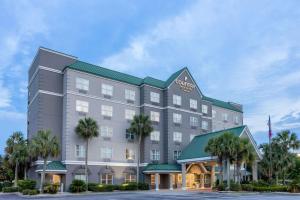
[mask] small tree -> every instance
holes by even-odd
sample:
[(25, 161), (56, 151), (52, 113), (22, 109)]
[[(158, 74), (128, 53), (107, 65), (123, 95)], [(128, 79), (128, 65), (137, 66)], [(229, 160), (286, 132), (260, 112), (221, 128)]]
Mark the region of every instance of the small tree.
[[(97, 122), (94, 119), (90, 118), (83, 118), (85, 119), (80, 119), (77, 126), (76, 125), (75, 131), (79, 137), (85, 140), (85, 170), (86, 186), (88, 183), (88, 152), (89, 140), (95, 137), (98, 137), (99, 133), (98, 128), (99, 130)], [(88, 189), (88, 187), (86, 187), (86, 192)]]
[(40, 130), (35, 137), (32, 138), (30, 145), (30, 149), (32, 154), (37, 157), (41, 157), (43, 160), (43, 168), (41, 181), (40, 188), (40, 192), (43, 193), (43, 187), (45, 179), (45, 176), (48, 158), (51, 156), (51, 157), (55, 157), (59, 155), (60, 149), (58, 140), (56, 136), (51, 136), (51, 131), (49, 130)]
[(137, 184), (139, 181), (139, 170), (140, 156), (141, 144), (142, 138), (143, 138), (149, 135), (153, 130), (153, 129), (149, 116), (146, 116), (142, 114), (134, 116), (133, 120), (130, 125), (130, 126), (126, 131), (135, 135), (138, 140), (138, 144), (137, 161)]
[(10, 163), (15, 166), (14, 185), (15, 186), (17, 186), (18, 176), (18, 170), (24, 154), (24, 149), (25, 141), (22, 133), (20, 132), (14, 132), (8, 139), (6, 143), (7, 147), (6, 145), (5, 152), (7, 153), (8, 157)]

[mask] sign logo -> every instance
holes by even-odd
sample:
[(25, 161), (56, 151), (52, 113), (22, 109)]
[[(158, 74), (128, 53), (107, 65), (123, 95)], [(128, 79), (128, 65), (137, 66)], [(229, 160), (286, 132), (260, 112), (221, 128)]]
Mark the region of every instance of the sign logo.
[(177, 80), (176, 78), (175, 83), (179, 85), (182, 90), (186, 92), (190, 92), (194, 89), (195, 89), (196, 86), (194, 84), (187, 82), (187, 78), (185, 75), (184, 80), (185, 81), (178, 79)]

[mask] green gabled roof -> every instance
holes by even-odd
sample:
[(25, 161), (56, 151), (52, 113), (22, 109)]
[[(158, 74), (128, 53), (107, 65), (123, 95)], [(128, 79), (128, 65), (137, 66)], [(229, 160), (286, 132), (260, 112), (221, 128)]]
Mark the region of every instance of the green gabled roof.
[(182, 160), (200, 158), (209, 157), (211, 156), (209, 153), (205, 152), (205, 148), (208, 142), (211, 138), (215, 138), (219, 136), (220, 136), (226, 132), (231, 132), (237, 136), (240, 136), (245, 128), (246, 126), (245, 125), (241, 126), (223, 130), (199, 135), (195, 137), (194, 138), (191, 142), (182, 152), (178, 160)]
[[(150, 77), (148, 77), (144, 78), (144, 79), (123, 73), (113, 70), (105, 68), (95, 65), (81, 61), (77, 60), (77, 61), (66, 67), (68, 68), (88, 73), (92, 74), (106, 78), (115, 80), (138, 86), (144, 84), (163, 89), (167, 88), (184, 70), (189, 70), (185, 67), (174, 73), (165, 81), (164, 81)], [(228, 102), (226, 102), (215, 99), (209, 97), (203, 96), (203, 99), (212, 102), (213, 105), (228, 109), (239, 112), (243, 111), (239, 109), (232, 105)]]
[[(60, 162), (62, 161), (51, 161), (51, 162), (47, 164), (46, 171), (65, 171), (66, 169), (65, 165)], [(43, 165), (39, 165), (37, 169), (37, 170), (41, 170), (43, 169)]]
[(158, 171), (181, 171), (181, 166), (178, 164), (148, 164), (144, 169), (143, 171), (145, 172)]
[(242, 113), (243, 111), (232, 105), (228, 102), (223, 101), (215, 99), (209, 97), (203, 96), (203, 100), (205, 100), (211, 102), (213, 105), (227, 109), (235, 111), (240, 112)]

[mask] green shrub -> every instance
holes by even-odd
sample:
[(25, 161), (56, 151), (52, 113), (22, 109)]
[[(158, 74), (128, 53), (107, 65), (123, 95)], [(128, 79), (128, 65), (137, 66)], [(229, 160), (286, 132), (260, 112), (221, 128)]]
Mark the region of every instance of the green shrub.
[(218, 191), (225, 191), (226, 187), (226, 184), (223, 184), (221, 183), (217, 185), (216, 188)]
[(18, 192), (19, 190), (19, 188), (17, 187), (3, 187), (2, 191), (4, 192), (2, 193), (9, 193)]
[(85, 182), (81, 180), (75, 180), (77, 179), (73, 180), (69, 188), (69, 191), (73, 193), (77, 193), (84, 192), (86, 190), (86, 186), (87, 187)]
[(88, 191), (97, 192), (97, 186), (100, 184), (96, 183), (88, 183)]
[(45, 185), (44, 183), (43, 191), (44, 193), (55, 194), (59, 191), (59, 189), (60, 185), (57, 183), (52, 184), (46, 183)]
[(233, 191), (241, 191), (241, 185), (238, 183), (231, 183), (230, 186), (230, 190)]
[(300, 192), (300, 178), (297, 178), (295, 179), (289, 184), (288, 189), (289, 192), (296, 193)]
[(138, 185), (138, 189), (141, 190), (149, 190), (150, 189), (149, 184), (145, 183), (139, 183)]
[(288, 191), (288, 187), (286, 186), (277, 185), (273, 185), (271, 186), (253, 186), (253, 191), (260, 192), (286, 192)]
[(114, 186), (112, 185), (106, 185), (100, 184), (96, 187), (98, 187), (98, 192), (110, 192), (114, 190)]
[(22, 192), (23, 195), (35, 195), (39, 194), (39, 191), (35, 189), (24, 189)]
[(36, 185), (36, 181), (34, 180), (19, 180), (18, 182), (18, 186), (21, 192), (22, 191), (26, 189), (32, 190), (35, 189)]
[(129, 183), (125, 183), (121, 185), (120, 186), (120, 190), (124, 191), (127, 190), (137, 190), (137, 183), (133, 182)]
[(241, 187), (243, 191), (253, 191), (253, 185), (251, 184), (241, 184)]
[(120, 185), (113, 185), (115, 191), (116, 190), (120, 190)]

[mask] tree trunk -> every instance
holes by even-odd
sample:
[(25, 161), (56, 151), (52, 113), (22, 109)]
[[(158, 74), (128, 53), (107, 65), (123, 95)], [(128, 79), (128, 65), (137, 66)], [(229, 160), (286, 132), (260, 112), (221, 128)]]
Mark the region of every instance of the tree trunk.
[(27, 180), (27, 168), (25, 163), (24, 170), (24, 180)]
[(41, 179), (40, 188), (40, 192), (43, 193), (43, 187), (45, 180), (45, 176), (47, 164), (47, 159), (44, 159), (43, 167), (43, 171), (41, 177), (42, 175)]
[(85, 157), (85, 171), (86, 185), (86, 191), (88, 191), (88, 138), (86, 141)]
[(138, 150), (137, 155), (138, 153), (137, 158), (138, 156), (137, 163), (137, 180), (136, 181), (138, 186), (139, 180), (139, 171), (140, 157), (140, 153), (141, 139), (142, 137), (140, 133), (139, 138)]
[(15, 187), (17, 187), (18, 177), (18, 161), (16, 161), (15, 172), (14, 186)]
[(220, 163), (220, 175), (221, 173), (220, 180), (221, 178), (220, 183), (221, 184), (223, 184), (223, 179), (224, 181), (223, 174), (223, 164), (224, 164), (222, 160)]
[(279, 174), (275, 173), (276, 183), (277, 186), (278, 184), (278, 175)]
[(227, 158), (227, 190), (230, 190), (230, 160), (231, 159)]

